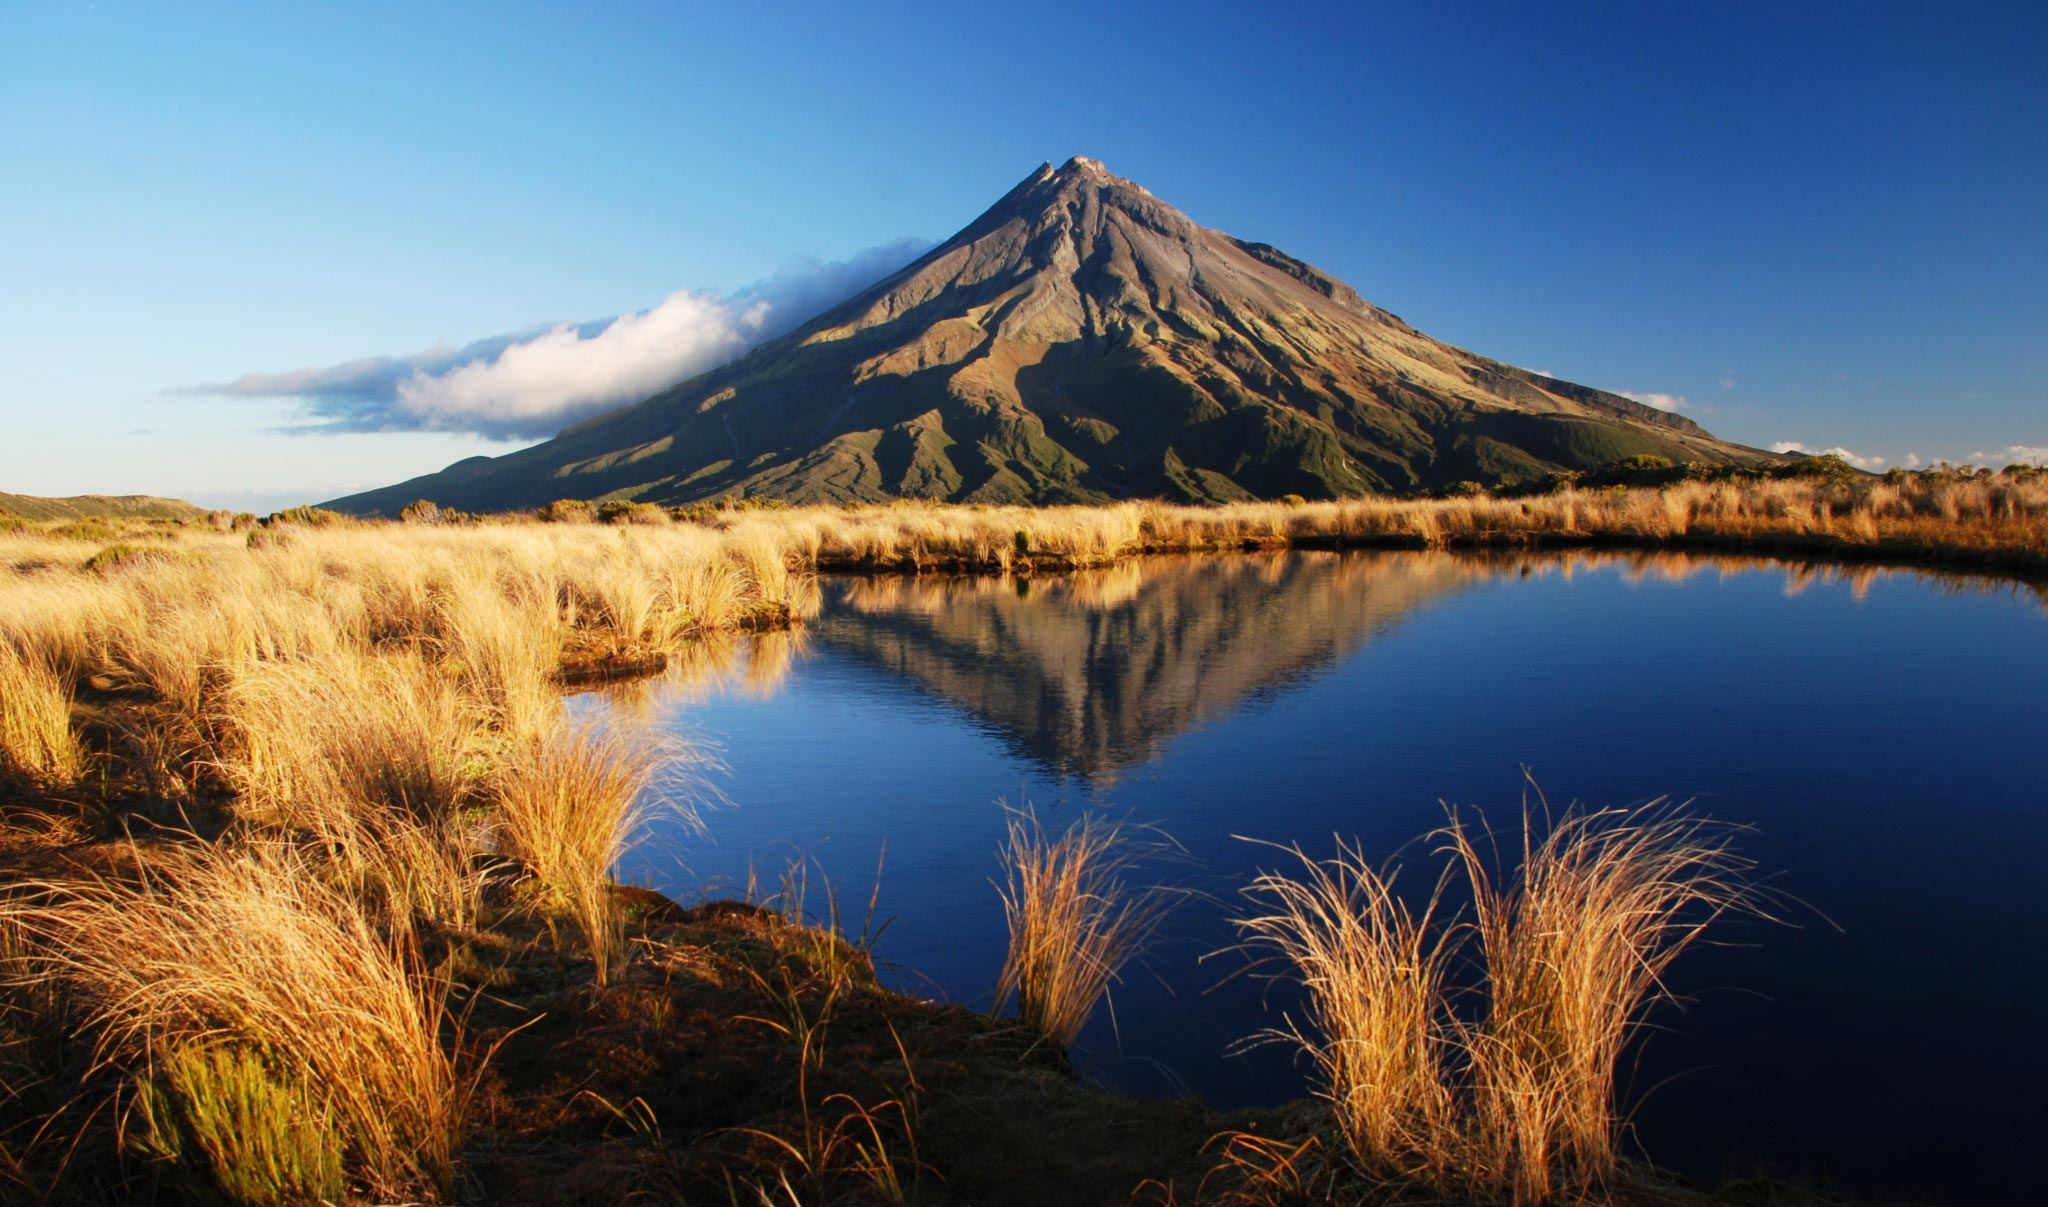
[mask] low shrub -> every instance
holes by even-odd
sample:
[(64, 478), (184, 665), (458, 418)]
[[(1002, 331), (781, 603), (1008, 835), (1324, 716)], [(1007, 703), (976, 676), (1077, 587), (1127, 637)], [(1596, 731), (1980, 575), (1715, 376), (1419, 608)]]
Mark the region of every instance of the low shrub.
[(118, 528), (106, 520), (96, 517), (87, 517), (60, 525), (48, 531), (50, 536), (60, 539), (95, 542), (107, 542), (116, 539), (119, 534)]
[(308, 528), (324, 528), (343, 523), (347, 518), (340, 513), (319, 507), (302, 505), (272, 513), (260, 522), (265, 526), (290, 525)]
[(130, 1145), (144, 1156), (169, 1163), (184, 1174), (193, 1197), (210, 1197), (209, 1191), (240, 1207), (284, 1207), (288, 1204), (341, 1201), (345, 1188), (343, 1165), (345, 1137), (325, 1103), (304, 1084), (281, 1074), (254, 1049), (233, 1045), (174, 1048), (155, 1076), (143, 1079), (138, 1090)]
[(178, 552), (161, 545), (144, 545), (132, 543), (117, 543), (100, 549), (82, 565), (85, 571), (101, 574), (142, 566), (152, 562), (185, 560)]
[(594, 521), (597, 509), (590, 501), (581, 499), (557, 499), (538, 509), (535, 516), (544, 523), (581, 523)]

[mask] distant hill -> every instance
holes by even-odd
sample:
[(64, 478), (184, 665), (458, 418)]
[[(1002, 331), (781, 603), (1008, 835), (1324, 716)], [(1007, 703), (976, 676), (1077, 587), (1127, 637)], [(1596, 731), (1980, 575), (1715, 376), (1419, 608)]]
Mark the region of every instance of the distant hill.
[(69, 520), (90, 517), (110, 517), (185, 520), (198, 518), (207, 514), (206, 510), (185, 501), (144, 495), (115, 496), (87, 495), (58, 498), (23, 495), (0, 492), (0, 511), (35, 521)]
[(1043, 165), (967, 227), (894, 276), (743, 357), (637, 404), (572, 426), (548, 442), (498, 458), (471, 458), (432, 475), (327, 503), (340, 511), (389, 515), (418, 497), (469, 511), (531, 507), (559, 498), (627, 498), (671, 504), (728, 493), (838, 503), (908, 496), (961, 501), (1063, 503), (1152, 496), (1196, 503), (1297, 494), (1312, 498), (1530, 479), (1641, 455), (1717, 463), (1774, 461), (1773, 455), (1716, 439), (1685, 417), (1485, 358), (1424, 335), (1333, 278), (1277, 249), (1201, 227), (1139, 186), (1079, 157), (1058, 169)]

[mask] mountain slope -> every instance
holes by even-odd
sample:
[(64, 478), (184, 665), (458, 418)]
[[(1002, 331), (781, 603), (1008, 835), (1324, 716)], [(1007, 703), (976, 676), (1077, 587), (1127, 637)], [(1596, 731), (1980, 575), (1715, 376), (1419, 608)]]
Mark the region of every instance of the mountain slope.
[(1334, 279), (1276, 249), (1207, 229), (1092, 160), (1077, 157), (1058, 170), (1043, 165), (973, 223), (894, 276), (748, 355), (633, 406), (572, 426), (549, 442), (499, 458), (471, 458), (436, 474), (328, 504), (351, 512), (389, 514), (418, 497), (471, 511), (533, 506), (561, 497), (625, 497), (672, 504), (729, 492), (821, 503), (909, 496), (970, 501), (1076, 502), (1155, 496), (1194, 502), (1298, 494), (1315, 497), (1536, 477), (1641, 454), (1714, 462), (1764, 460), (1770, 455), (1716, 440), (1686, 418), (1484, 358), (1427, 337)]

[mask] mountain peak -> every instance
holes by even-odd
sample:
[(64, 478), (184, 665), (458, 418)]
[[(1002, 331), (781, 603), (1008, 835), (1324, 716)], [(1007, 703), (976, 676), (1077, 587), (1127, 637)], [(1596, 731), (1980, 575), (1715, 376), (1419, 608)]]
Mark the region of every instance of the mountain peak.
[(535, 506), (562, 497), (624, 497), (672, 504), (726, 493), (836, 503), (910, 496), (981, 502), (1082, 502), (1146, 496), (1205, 501), (1411, 490), (1466, 481), (1528, 480), (1641, 454), (1721, 463), (1765, 460), (1769, 455), (1713, 439), (1690, 420), (1594, 389), (1536, 375), (1435, 340), (1361, 298), (1349, 285), (1273, 247), (1209, 230), (1090, 157), (1074, 156), (1057, 169), (1043, 164), (973, 222), (902, 270), (741, 359), (533, 447), (484, 463), (337, 502), (346, 511), (392, 512), (419, 497), (466, 510)]

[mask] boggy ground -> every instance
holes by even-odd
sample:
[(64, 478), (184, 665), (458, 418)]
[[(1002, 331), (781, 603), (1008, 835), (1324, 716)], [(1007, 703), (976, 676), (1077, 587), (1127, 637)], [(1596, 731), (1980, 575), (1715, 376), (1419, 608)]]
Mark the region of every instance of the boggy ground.
[[(1318, 1137), (1327, 1120), (1321, 1104), (1307, 1100), (1280, 1109), (1216, 1112), (1191, 1099), (1151, 1100), (1100, 1090), (1075, 1077), (1061, 1053), (1010, 1021), (884, 989), (860, 947), (817, 927), (795, 926), (773, 908), (722, 900), (686, 909), (645, 889), (621, 888), (635, 928), (629, 972), (601, 992), (551, 950), (544, 929), (505, 932), (470, 944), (462, 958), (479, 990), (469, 1043), (496, 1051), (480, 1083), (465, 1174), (475, 1201), (501, 1203), (922, 1204), (930, 1207), (1314, 1202), (1260, 1176), (1248, 1154), (1262, 1140), (1287, 1153)], [(1814, 1190), (1764, 1179), (1729, 1184), (1709, 1194), (1642, 1169), (1642, 1185), (1617, 1190), (1602, 1202), (1817, 1207), (1838, 1201)], [(1372, 1194), (1357, 1186), (1355, 1202), (1407, 1201), (1397, 1189)]]
[(1089, 1089), (1074, 1078), (1060, 1053), (1006, 1021), (884, 990), (858, 947), (753, 904), (717, 901), (686, 910), (645, 891), (626, 890), (637, 918), (630, 972), (602, 993), (550, 963), (541, 947), (479, 955), (493, 989), (472, 1018), (476, 1044), (500, 1044), (480, 1089), (469, 1173), (483, 1202), (611, 1204), (646, 1195), (680, 1202), (802, 1202), (964, 1204), (1124, 1203), (1149, 1178), (1192, 1185), (1204, 1169), (1203, 1145), (1223, 1127), (1273, 1128), (1281, 1114), (1219, 1116), (1190, 1101), (1154, 1102)]
[[(602, 987), (570, 913), (547, 905), (518, 866), (502, 866), (485, 887), (470, 925), (418, 922), (413, 976), (444, 987), (440, 1044), (451, 1053), (461, 1107), (450, 1183), (397, 1199), (356, 1183), (336, 1201), (361, 1204), (424, 1201), (506, 1204), (676, 1203), (790, 1207), (897, 1205), (989, 1207), (1352, 1204), (1444, 1201), (1357, 1179), (1324, 1155), (1342, 1153), (1325, 1104), (1307, 1099), (1276, 1110), (1217, 1112), (1194, 1100), (1151, 1100), (1107, 1092), (1076, 1077), (1060, 1050), (1013, 1021), (895, 992), (880, 984), (863, 938), (800, 916), (790, 882), (765, 901), (717, 900), (685, 907), (645, 888), (614, 886), (626, 953)], [(100, 1092), (124, 1071), (97, 1061), (92, 1037), (60, 1003), (11, 978), (0, 1000), (0, 1203), (314, 1203), (308, 1196), (239, 1196), (216, 1184), (203, 1161), (170, 1158), (137, 1141), (132, 1097)], [(137, 875), (144, 865), (174, 866), (184, 847), (221, 842), (213, 832), (160, 835), (133, 818), (139, 840), (17, 843), (7, 856), (8, 880)], [(1821, 1207), (1843, 1201), (1797, 1184), (1752, 1179), (1703, 1192), (1643, 1167), (1623, 1167), (1625, 1184), (1579, 1203)]]

